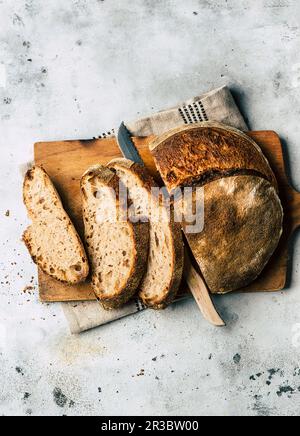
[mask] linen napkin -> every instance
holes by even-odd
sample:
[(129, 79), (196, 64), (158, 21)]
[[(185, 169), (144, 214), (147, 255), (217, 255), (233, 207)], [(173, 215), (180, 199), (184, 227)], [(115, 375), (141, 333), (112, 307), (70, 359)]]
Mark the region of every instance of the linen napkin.
[[(171, 129), (184, 125), (207, 121), (217, 121), (244, 131), (249, 130), (238, 108), (228, 87), (225, 86), (193, 98), (175, 107), (151, 115), (132, 122), (125, 122), (126, 126), (133, 136), (142, 136), (159, 135)], [(70, 327), (71, 333), (76, 334), (108, 323), (147, 309), (137, 298), (123, 307), (117, 310), (105, 311), (97, 301), (88, 302), (62, 303), (64, 312)], [(113, 128), (111, 131), (101, 135), (101, 137), (113, 136), (115, 131)]]

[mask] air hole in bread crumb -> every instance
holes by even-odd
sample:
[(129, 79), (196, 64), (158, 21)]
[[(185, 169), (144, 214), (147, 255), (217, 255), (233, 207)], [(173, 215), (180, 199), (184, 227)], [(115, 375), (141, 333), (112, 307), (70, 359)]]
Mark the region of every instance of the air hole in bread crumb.
[(155, 234), (155, 242), (157, 247), (159, 247), (159, 239), (156, 233)]
[(32, 181), (34, 177), (33, 174), (33, 170), (30, 170), (27, 172), (27, 176), (28, 180)]
[(176, 177), (176, 173), (175, 175), (174, 171), (171, 171), (167, 173), (166, 178), (168, 181), (171, 181), (175, 179)]
[(125, 257), (127, 253), (125, 250), (123, 252), (122, 250), (122, 255)]
[(50, 273), (53, 274), (54, 274), (55, 270), (52, 266), (50, 269)]
[(93, 194), (96, 199), (101, 199), (102, 197), (102, 195), (100, 191), (95, 191)]

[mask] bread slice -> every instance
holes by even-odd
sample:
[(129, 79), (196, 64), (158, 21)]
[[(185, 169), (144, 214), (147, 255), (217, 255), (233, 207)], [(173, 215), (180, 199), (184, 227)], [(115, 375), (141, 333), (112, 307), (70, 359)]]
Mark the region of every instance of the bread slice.
[(32, 225), (24, 232), (23, 239), (35, 263), (46, 273), (58, 280), (71, 284), (75, 284), (85, 280), (89, 272), (88, 260), (82, 243), (70, 219), (64, 209), (62, 203), (58, 194), (48, 175), (41, 167), (35, 166), (26, 173), (23, 189), (23, 196), (25, 205), (28, 211), (29, 216), (32, 221)]
[[(179, 288), (182, 279), (183, 261), (183, 244), (181, 228), (180, 224), (174, 222), (174, 215), (171, 210), (170, 217), (170, 221), (167, 211), (157, 198), (157, 202), (151, 193), (151, 188), (157, 187), (154, 181), (145, 168), (138, 164), (126, 159), (115, 159), (108, 164), (109, 168), (115, 169), (116, 173), (128, 190), (129, 196), (133, 203), (133, 215), (138, 219), (142, 219), (146, 216), (150, 221), (150, 249), (147, 270), (139, 286), (139, 296), (145, 305), (154, 309), (163, 309), (174, 300)], [(150, 211), (152, 207), (152, 214), (150, 217)]]
[(207, 284), (212, 293), (225, 293), (240, 289), (246, 286), (257, 278), (265, 267), (278, 244), (282, 233), (283, 211), (280, 200), (274, 187), (267, 181), (262, 178), (253, 176), (233, 176), (208, 183), (204, 187), (204, 227), (201, 233), (185, 233), (189, 244), (198, 263)]
[(90, 168), (82, 177), (81, 186), (86, 243), (92, 271), (92, 286), (97, 297), (105, 309), (113, 309), (122, 306), (134, 295), (146, 269), (149, 247), (149, 223), (131, 223), (124, 215), (123, 206), (121, 202), (119, 186), (119, 178), (113, 171), (103, 166), (99, 165)]
[(214, 122), (204, 122), (174, 129), (156, 138), (149, 146), (161, 176), (169, 192), (179, 187), (188, 186), (195, 184), (202, 185), (219, 178), (241, 174), (259, 176), (266, 179), (277, 189), (277, 182), (268, 162), (258, 145), (248, 136), (236, 129)]

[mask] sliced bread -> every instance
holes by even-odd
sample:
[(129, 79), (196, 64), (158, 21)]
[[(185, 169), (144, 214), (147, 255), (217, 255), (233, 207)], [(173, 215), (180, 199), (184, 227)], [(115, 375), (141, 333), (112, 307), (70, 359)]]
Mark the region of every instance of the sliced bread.
[(88, 262), (83, 245), (69, 217), (64, 209), (60, 198), (54, 186), (46, 172), (41, 167), (35, 166), (26, 173), (23, 189), (23, 196), (25, 205), (28, 211), (29, 216), (32, 221), (32, 225), (24, 232), (23, 239), (35, 263), (46, 273), (58, 280), (71, 284), (75, 284), (81, 282), (88, 276), (89, 270)]
[(124, 217), (123, 205), (120, 198), (119, 177), (111, 170), (103, 166), (99, 165), (90, 168), (82, 177), (81, 186), (86, 243), (92, 272), (92, 285), (97, 298), (105, 309), (115, 309), (126, 303), (135, 293), (144, 274), (147, 263), (149, 247), (149, 223), (132, 223)]
[(115, 159), (108, 164), (108, 167), (114, 169), (116, 173), (128, 190), (129, 197), (132, 202), (133, 214), (136, 219), (146, 217), (150, 222), (150, 248), (147, 269), (145, 274), (139, 286), (139, 296), (145, 305), (154, 309), (163, 309), (174, 300), (179, 288), (182, 279), (183, 261), (183, 244), (181, 228), (180, 224), (174, 222), (174, 218), (172, 210), (169, 215), (164, 206), (158, 198), (154, 198), (150, 189), (157, 186), (145, 167), (126, 159)]

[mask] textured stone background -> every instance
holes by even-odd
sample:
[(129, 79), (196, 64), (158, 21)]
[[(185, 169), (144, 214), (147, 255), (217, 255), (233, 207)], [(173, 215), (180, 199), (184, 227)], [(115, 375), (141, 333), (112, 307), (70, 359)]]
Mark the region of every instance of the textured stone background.
[[(36, 271), (19, 239), (27, 221), (21, 202), (21, 181), (19, 166), (32, 157), (32, 145), (34, 141), (93, 137), (124, 119), (163, 108), (201, 92), (226, 83), (230, 84), (252, 129), (275, 129), (287, 143), (291, 174), (294, 185), (300, 189), (300, 153), (298, 145), (300, 133), (300, 29), (299, 25), (300, 3), (296, 0), (188, 0), (184, 1), (168, 0), (70, 0), (46, 2), (42, 0), (1, 0), (0, 5), (0, 242), (1, 246), (0, 267), (1, 294), (0, 305), (0, 413), (34, 415), (77, 414), (216, 414), (251, 415), (300, 414), (300, 341), (292, 329), (299, 329), (300, 275), (300, 249), (296, 239), (293, 250), (291, 286), (287, 292), (271, 295), (234, 295), (217, 298), (217, 304), (229, 325), (226, 329), (216, 330), (205, 323), (192, 301), (177, 305), (162, 313), (147, 312), (79, 336), (71, 336), (59, 305), (40, 305), (36, 292)], [(34, 286), (34, 290), (23, 291), (26, 286)]]

